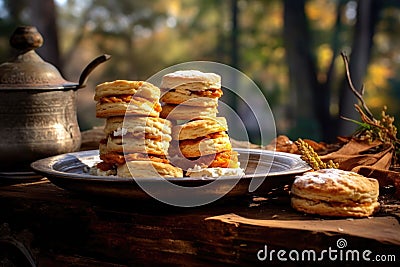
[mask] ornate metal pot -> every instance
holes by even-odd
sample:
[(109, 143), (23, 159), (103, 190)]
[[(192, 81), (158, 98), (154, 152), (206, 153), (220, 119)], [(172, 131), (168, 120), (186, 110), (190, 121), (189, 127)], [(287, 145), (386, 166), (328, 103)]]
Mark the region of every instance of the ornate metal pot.
[(103, 55), (93, 60), (82, 72), (78, 83), (66, 81), (54, 66), (44, 61), (34, 50), (42, 45), (43, 41), (42, 37), (35, 27), (25, 26), (16, 29), (10, 39), (10, 44), (19, 51), (12, 61), (0, 64), (0, 171), (28, 170), (31, 162), (44, 157), (75, 151), (80, 148), (81, 138), (79, 126), (77, 121), (76, 104), (77, 90), (84, 87), (89, 74), (99, 64), (109, 59), (109, 55)]

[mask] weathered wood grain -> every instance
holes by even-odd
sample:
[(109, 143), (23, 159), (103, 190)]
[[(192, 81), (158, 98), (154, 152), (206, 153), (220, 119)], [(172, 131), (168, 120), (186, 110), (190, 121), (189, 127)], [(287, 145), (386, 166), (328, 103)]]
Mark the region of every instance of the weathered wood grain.
[(57, 187), (46, 180), (36, 182), (0, 187), (0, 224), (7, 224), (10, 229), (12, 237), (22, 242), (32, 254), (39, 266), (151, 266), (155, 264), (165, 266), (252, 266), (259, 264), (266, 265), (257, 259), (257, 252), (266, 245), (275, 249), (314, 249), (319, 250), (335, 245), (338, 238), (345, 238), (352, 248), (368, 249), (378, 252), (398, 253), (400, 248), (400, 228), (398, 220), (388, 213), (371, 219), (335, 220), (317, 218), (296, 212), (290, 208), (288, 196), (281, 192), (254, 199), (227, 199), (203, 207), (189, 208), (172, 207), (157, 202), (120, 199), (97, 198), (71, 193)]

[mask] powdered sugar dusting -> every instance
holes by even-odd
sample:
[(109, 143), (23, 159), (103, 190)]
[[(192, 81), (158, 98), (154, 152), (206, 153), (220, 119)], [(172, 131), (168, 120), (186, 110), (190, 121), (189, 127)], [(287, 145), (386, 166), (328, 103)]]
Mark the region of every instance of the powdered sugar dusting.
[(301, 176), (296, 176), (296, 178), (294, 182), (296, 184), (301, 184), (305, 187), (309, 185), (316, 184), (323, 184), (329, 181), (333, 183), (339, 183), (342, 181), (346, 180), (346, 183), (352, 183), (351, 179), (348, 178), (355, 177), (362, 177), (362, 176), (356, 173), (333, 168), (331, 169), (322, 169), (317, 171), (311, 172), (306, 173)]
[[(217, 74), (213, 73), (204, 73), (200, 71), (196, 70), (181, 70), (175, 72), (164, 75), (162, 79), (161, 88), (165, 89), (167, 88), (172, 89), (176, 89), (187, 84), (197, 83), (201, 84), (196, 86), (197, 90), (206, 90), (210, 88), (221, 88), (221, 76)], [(189, 89), (193, 89), (191, 86)], [(189, 88), (184, 88), (187, 89)]]
[(243, 169), (239, 168), (222, 168), (218, 167), (212, 168), (203, 168), (200, 166), (196, 165), (192, 168), (188, 168), (186, 175), (190, 177), (215, 177), (213, 178), (224, 176), (242, 176), (245, 174)]
[(220, 76), (214, 73), (204, 73), (200, 71), (196, 70), (182, 70), (167, 74), (163, 77), (178, 78), (190, 78), (209, 79), (214, 79), (212, 80), (220, 79)]

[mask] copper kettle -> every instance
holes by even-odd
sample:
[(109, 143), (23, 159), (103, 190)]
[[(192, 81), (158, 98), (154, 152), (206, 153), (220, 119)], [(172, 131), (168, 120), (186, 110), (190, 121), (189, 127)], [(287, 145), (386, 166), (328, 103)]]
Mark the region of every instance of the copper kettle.
[(27, 171), (31, 162), (41, 158), (79, 150), (81, 143), (80, 129), (77, 120), (77, 110), (76, 106), (77, 90), (84, 87), (88, 76), (95, 67), (109, 59), (109, 55), (103, 55), (93, 60), (82, 72), (78, 83), (66, 81), (54, 66), (44, 61), (34, 50), (43, 44), (43, 38), (34, 26), (24, 26), (16, 29), (10, 39), (11, 46), (17, 49), (17, 55), (12, 61), (0, 64), (0, 171)]

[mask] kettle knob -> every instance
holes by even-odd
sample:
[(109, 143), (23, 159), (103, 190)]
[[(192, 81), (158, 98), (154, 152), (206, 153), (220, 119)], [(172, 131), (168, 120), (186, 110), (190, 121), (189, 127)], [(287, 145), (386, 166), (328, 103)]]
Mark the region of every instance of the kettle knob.
[(10, 39), (10, 45), (14, 48), (18, 50), (25, 51), (33, 50), (38, 48), (42, 46), (43, 42), (43, 38), (41, 34), (39, 33), (36, 27), (32, 26), (20, 26), (15, 30)]

